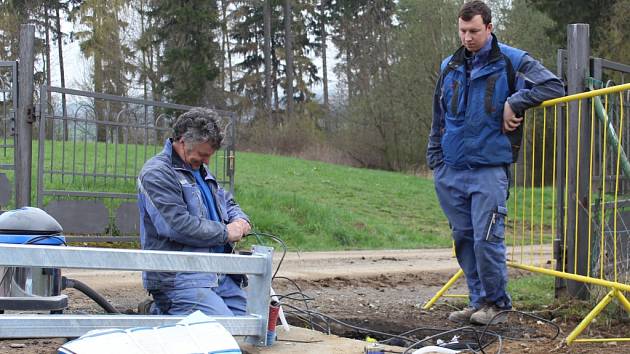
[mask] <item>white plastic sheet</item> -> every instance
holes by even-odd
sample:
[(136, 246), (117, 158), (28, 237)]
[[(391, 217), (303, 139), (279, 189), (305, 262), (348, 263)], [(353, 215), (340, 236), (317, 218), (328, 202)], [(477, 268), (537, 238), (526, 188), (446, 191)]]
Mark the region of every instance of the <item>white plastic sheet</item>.
[(239, 346), (233, 337), (221, 324), (202, 313), (197, 311), (176, 324), (171, 326), (133, 328), (129, 329), (113, 329), (93, 331), (89, 332), (77, 339), (64, 344), (58, 351), (59, 354), (80, 354), (145, 353), (160, 354), (217, 353), (228, 354), (242, 353)]

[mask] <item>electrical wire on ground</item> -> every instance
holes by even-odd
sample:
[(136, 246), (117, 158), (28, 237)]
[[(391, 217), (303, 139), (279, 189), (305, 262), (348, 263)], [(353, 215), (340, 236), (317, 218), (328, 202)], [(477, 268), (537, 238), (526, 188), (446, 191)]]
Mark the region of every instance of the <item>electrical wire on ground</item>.
[(279, 237), (269, 233), (266, 233), (253, 231), (248, 235), (252, 235), (257, 238), (256, 239), (260, 241), (260, 237), (265, 237), (269, 238), (273, 240), (281, 245), (283, 249), (283, 253), (274, 273), (271, 279), (275, 278), (282, 264), (287, 252), (287, 246), (285, 242)]
[[(504, 340), (525, 341), (537, 341), (533, 339), (513, 337), (500, 334), (490, 328), (497, 317), (513, 313), (530, 318), (555, 329), (555, 333), (547, 340), (551, 341), (557, 338), (560, 332), (560, 327), (556, 324), (535, 314), (514, 310), (499, 311), (484, 327), (465, 326), (457, 328), (446, 328), (418, 327), (399, 334), (388, 333), (359, 326), (348, 323), (326, 314), (309, 308), (309, 302), (315, 300), (315, 298), (305, 294), (297, 282), (287, 277), (277, 275), (287, 252), (287, 245), (280, 237), (267, 233), (255, 232), (249, 233), (262, 243), (262, 237), (270, 238), (281, 245), (283, 249), (283, 253), (271, 279), (282, 279), (291, 283), (298, 290), (282, 294), (276, 294), (277, 300), (287, 300), (304, 303), (304, 309), (287, 303), (282, 302), (283, 306), (287, 308), (286, 313), (303, 322), (311, 328), (332, 335), (332, 323), (364, 333), (385, 337), (380, 343), (387, 344), (393, 339), (398, 339), (410, 344), (401, 353), (405, 354), (410, 353), (414, 349), (422, 347), (424, 343), (432, 345), (434, 340), (441, 339), (446, 336), (460, 333), (462, 337), (471, 336), (473, 340), (461, 341), (457, 343), (442, 342), (441, 346), (446, 348), (451, 347), (475, 353), (487, 354), (486, 349), (497, 342), (496, 354), (502, 354)], [(411, 335), (422, 331), (434, 333), (421, 339)]]

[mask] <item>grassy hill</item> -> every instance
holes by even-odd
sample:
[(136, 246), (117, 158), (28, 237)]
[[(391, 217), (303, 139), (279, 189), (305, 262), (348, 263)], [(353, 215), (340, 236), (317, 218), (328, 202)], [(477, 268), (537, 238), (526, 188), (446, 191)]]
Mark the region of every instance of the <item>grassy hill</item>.
[[(391, 172), (355, 168), (279, 156), (242, 152), (238, 152), (236, 159), (236, 199), (250, 216), (257, 231), (273, 233), (284, 239), (292, 250), (322, 250), (448, 247), (451, 243), (447, 221), (439, 208), (431, 179)], [(67, 175), (63, 181), (59, 174), (46, 174), (43, 181), (48, 189), (129, 193), (135, 194), (135, 176), (146, 158), (161, 150), (161, 146), (148, 146), (146, 154), (142, 145), (119, 146), (117, 150), (110, 144), (87, 142), (77, 145), (46, 141), (46, 151), (55, 150), (54, 162), (47, 153), (44, 163), (46, 170), (63, 170), (77, 173), (76, 178)], [(551, 189), (521, 188), (509, 200), (510, 218), (507, 228), (509, 242), (528, 244), (537, 238), (541, 221), (545, 226), (546, 239), (550, 233), (552, 196)], [(113, 216), (117, 207), (123, 200), (116, 199), (104, 199)], [(1, 163), (12, 163), (12, 155), (0, 154)], [(32, 184), (34, 202), (37, 182), (34, 167)], [(92, 177), (93, 175), (117, 174), (119, 178)], [(34, 141), (33, 163), (37, 163), (37, 145)], [(545, 208), (536, 207), (544, 194)], [(45, 197), (46, 204), (52, 197)]]
[(251, 217), (257, 230), (275, 233), (286, 241), (291, 248), (306, 250), (380, 248), (406, 248), (445, 247), (451, 244), (447, 223), (437, 202), (432, 182), (427, 179), (398, 173), (354, 168), (286, 157), (239, 152), (237, 156), (236, 179), (236, 197), (243, 208)]

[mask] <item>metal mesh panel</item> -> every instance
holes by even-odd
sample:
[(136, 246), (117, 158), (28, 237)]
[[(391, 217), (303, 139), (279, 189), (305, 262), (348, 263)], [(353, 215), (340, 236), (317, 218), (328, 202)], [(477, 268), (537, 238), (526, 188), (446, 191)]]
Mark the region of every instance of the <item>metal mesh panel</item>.
[[(108, 211), (105, 234), (112, 236), (128, 235), (130, 231), (137, 234), (129, 225), (137, 225), (138, 213), (127, 206), (136, 199), (136, 178), (145, 161), (161, 151), (164, 143), (171, 133), (170, 124), (178, 115), (194, 107), (52, 87), (42, 87), (40, 95), (40, 119), (37, 133), (39, 137), (37, 180), (37, 205), (64, 219), (76, 219), (63, 225), (65, 233), (85, 235), (91, 228), (80, 223), (88, 222), (96, 215), (87, 210), (85, 220), (80, 214), (82, 204), (86, 200), (102, 203)], [(232, 112), (216, 111), (220, 116), (226, 135), (224, 148), (215, 154), (208, 167), (226, 189), (233, 190), (233, 186), (234, 116)], [(118, 211), (122, 204), (124, 211)]]

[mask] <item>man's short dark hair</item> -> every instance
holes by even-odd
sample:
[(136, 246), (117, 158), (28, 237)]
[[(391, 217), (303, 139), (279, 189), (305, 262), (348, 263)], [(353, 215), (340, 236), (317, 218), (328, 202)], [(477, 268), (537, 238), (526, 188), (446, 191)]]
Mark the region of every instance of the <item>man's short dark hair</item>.
[(460, 9), (458, 17), (465, 21), (469, 21), (473, 19), (477, 15), (481, 15), (484, 24), (487, 25), (492, 22), (492, 16), (491, 9), (482, 1), (477, 0), (473, 0), (464, 3)]
[(209, 142), (212, 147), (216, 150), (220, 148), (224, 137), (218, 122), (219, 116), (216, 112), (209, 109), (201, 108), (193, 108), (179, 116), (173, 123), (173, 139), (177, 141), (183, 138), (184, 142), (191, 147), (196, 144)]

